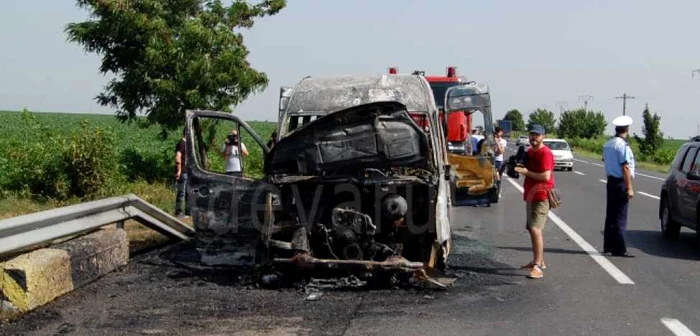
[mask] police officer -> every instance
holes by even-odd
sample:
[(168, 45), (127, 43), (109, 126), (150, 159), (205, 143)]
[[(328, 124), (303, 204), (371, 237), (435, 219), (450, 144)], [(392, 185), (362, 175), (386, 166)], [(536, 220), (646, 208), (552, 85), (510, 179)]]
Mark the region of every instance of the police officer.
[(603, 159), (607, 176), (607, 199), (603, 253), (610, 253), (614, 256), (627, 257), (634, 257), (626, 251), (625, 238), (629, 201), (634, 195), (632, 182), (635, 176), (635, 166), (634, 155), (627, 141), (629, 134), (629, 127), (632, 123), (632, 119), (627, 116), (622, 116), (612, 120), (615, 127), (615, 136), (603, 145)]

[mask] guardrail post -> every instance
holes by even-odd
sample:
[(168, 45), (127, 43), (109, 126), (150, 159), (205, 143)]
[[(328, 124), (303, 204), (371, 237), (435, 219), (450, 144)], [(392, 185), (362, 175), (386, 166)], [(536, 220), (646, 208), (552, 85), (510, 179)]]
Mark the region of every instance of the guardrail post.
[(124, 227), (125, 221), (118, 221), (116, 224), (117, 229), (124, 229)]

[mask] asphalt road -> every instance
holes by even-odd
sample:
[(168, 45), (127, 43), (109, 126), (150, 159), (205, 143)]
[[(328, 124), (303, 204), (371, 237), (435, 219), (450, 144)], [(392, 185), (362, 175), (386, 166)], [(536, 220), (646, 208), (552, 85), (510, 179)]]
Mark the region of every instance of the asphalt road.
[(638, 257), (632, 259), (601, 256), (605, 203), (604, 172), (598, 162), (582, 159), (575, 163), (575, 171), (554, 173), (565, 204), (554, 211), (545, 230), (545, 258), (548, 266), (543, 279), (530, 280), (519, 266), (531, 261), (530, 240), (524, 228), (524, 205), (518, 185), (523, 181), (504, 181), (502, 201), (490, 207), (460, 207), (454, 209), (453, 220), (455, 242), (449, 270), (459, 278), (449, 291), (407, 289), (327, 289), (317, 301), (306, 301), (308, 293), (292, 288), (278, 290), (260, 289), (246, 285), (245, 279), (234, 273), (203, 271), (172, 262), (169, 256), (187, 250), (178, 245), (137, 257), (127, 268), (66, 296), (12, 324), (0, 326), (0, 335), (106, 334), (289, 335), (674, 335), (694, 335), (691, 331), (700, 332), (700, 316), (695, 312), (700, 303), (700, 283), (696, 279), (700, 273), (700, 253), (694, 245), (695, 233), (684, 228), (679, 241), (665, 241), (660, 234), (658, 216), (658, 197), (663, 175), (641, 171), (635, 181), (637, 196), (631, 201), (627, 249)]

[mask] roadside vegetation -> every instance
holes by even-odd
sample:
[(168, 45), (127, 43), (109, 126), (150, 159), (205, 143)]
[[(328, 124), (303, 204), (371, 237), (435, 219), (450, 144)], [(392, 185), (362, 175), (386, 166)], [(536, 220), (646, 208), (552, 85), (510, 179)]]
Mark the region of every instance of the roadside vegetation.
[[(21, 112), (0, 111), (0, 172), (0, 219), (103, 198), (133, 193), (150, 203), (169, 213), (173, 213), (175, 200), (174, 161), (175, 147), (182, 135), (182, 128), (168, 132), (164, 137), (161, 129), (147, 124), (138, 119), (131, 123), (123, 123), (110, 115), (65, 114), (53, 113), (33, 113), (26, 110)], [(262, 176), (263, 151), (247, 134), (243, 132), (242, 141), (247, 144), (251, 155), (243, 160), (247, 176)], [(134, 223), (126, 223), (131, 227), (130, 236), (137, 245), (143, 240), (160, 239), (159, 235)], [(262, 140), (267, 140), (276, 127), (276, 123), (266, 122), (248, 122)], [(218, 149), (229, 130), (223, 125), (217, 127), (217, 134), (221, 135), (214, 144)], [(223, 166), (223, 158), (213, 155), (212, 168)]]
[[(605, 135), (605, 130), (609, 123), (601, 112), (579, 109), (564, 111), (558, 121), (552, 112), (545, 109), (537, 109), (529, 115), (527, 123), (525, 123), (522, 114), (517, 110), (512, 110), (507, 113), (504, 119), (512, 121), (514, 125), (528, 126), (532, 124), (538, 124), (545, 125), (550, 137), (557, 137), (566, 139), (578, 155), (594, 159), (602, 159), (602, 146), (612, 135)], [(634, 152), (639, 167), (659, 172), (667, 172), (676, 152), (685, 141), (680, 139), (666, 139), (660, 129), (661, 119), (656, 113), (652, 113), (647, 106), (642, 114), (642, 118), (639, 122), (643, 122), (642, 135), (632, 134), (628, 140)], [(524, 133), (526, 128), (516, 130), (515, 136)]]

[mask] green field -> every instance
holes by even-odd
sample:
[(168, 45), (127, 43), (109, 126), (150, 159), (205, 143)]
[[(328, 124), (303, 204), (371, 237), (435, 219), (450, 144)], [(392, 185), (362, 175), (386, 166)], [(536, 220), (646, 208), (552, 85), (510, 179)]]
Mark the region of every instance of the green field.
[[(141, 152), (161, 153), (166, 151), (168, 155), (174, 152), (175, 145), (181, 136), (181, 129), (169, 132), (166, 139), (161, 139), (161, 129), (155, 125), (148, 128), (142, 128), (134, 123), (130, 124), (120, 122), (113, 115), (83, 114), (59, 113), (33, 113), (39, 122), (56, 132), (66, 134), (80, 127), (81, 121), (86, 121), (98, 127), (109, 128), (113, 131), (116, 137), (115, 148), (119, 151), (126, 149), (132, 149)], [(30, 125), (23, 121), (22, 112), (10, 111), (0, 111), (0, 134), (4, 135), (0, 139), (0, 145), (4, 147), (13, 140), (24, 137), (30, 134), (29, 129)], [(263, 140), (267, 140), (276, 127), (276, 123), (268, 122), (246, 121)], [(38, 143), (42, 139), (35, 139)]]
[[(182, 129), (170, 131), (164, 139), (159, 126), (146, 127), (137, 123), (121, 123), (112, 115), (53, 113), (27, 113), (7, 111), (0, 111), (0, 204), (0, 218), (62, 205), (76, 203), (90, 199), (108, 197), (132, 192), (168, 212), (173, 211), (175, 192), (173, 187), (175, 167), (174, 159), (175, 147), (182, 134)], [(262, 148), (256, 145), (249, 135), (242, 131), (241, 138), (251, 154), (244, 161), (245, 175), (259, 177), (262, 171)], [(227, 122), (210, 129), (207, 135), (211, 137), (209, 145), (216, 149), (220, 148), (232, 125)], [(265, 142), (276, 127), (275, 123), (252, 121), (248, 123)], [(96, 189), (89, 195), (81, 195), (71, 191), (70, 185), (80, 173), (84, 175), (81, 186)], [(223, 158), (211, 149), (208, 156), (211, 162), (210, 169), (214, 171), (223, 170)], [(90, 173), (92, 168), (102, 173)], [(70, 168), (76, 171), (66, 173)]]
[(675, 151), (677, 151), (687, 140), (676, 139), (673, 139), (669, 140), (665, 140), (664, 143), (663, 148)]

